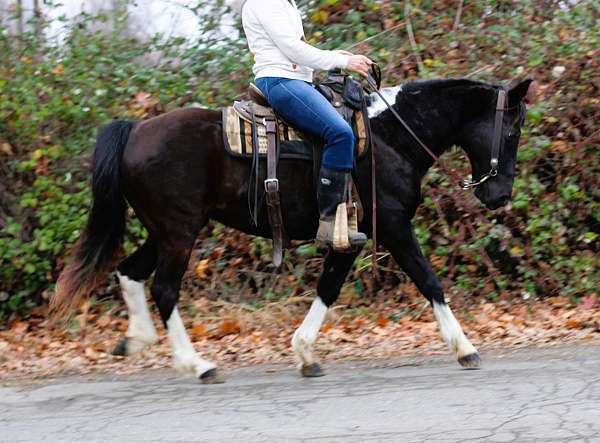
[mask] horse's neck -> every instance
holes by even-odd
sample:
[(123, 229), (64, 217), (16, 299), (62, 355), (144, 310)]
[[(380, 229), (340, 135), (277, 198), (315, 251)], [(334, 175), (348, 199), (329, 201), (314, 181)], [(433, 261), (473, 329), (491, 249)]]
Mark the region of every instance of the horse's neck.
[[(454, 139), (460, 120), (461, 106), (459, 102), (454, 104), (455, 109), (450, 109), (448, 102), (441, 97), (443, 91), (439, 92), (440, 98), (431, 100), (431, 94), (427, 94), (427, 99), (420, 101), (417, 94), (407, 98), (400, 87), (382, 89), (382, 93), (388, 102), (399, 114), (422, 142), (432, 151), (435, 156), (439, 157), (454, 143)], [(430, 154), (415, 140), (390, 111), (382, 100), (378, 98), (369, 109), (369, 113), (372, 118), (372, 123), (375, 133), (387, 146), (408, 159), (416, 168), (424, 173), (434, 162)]]

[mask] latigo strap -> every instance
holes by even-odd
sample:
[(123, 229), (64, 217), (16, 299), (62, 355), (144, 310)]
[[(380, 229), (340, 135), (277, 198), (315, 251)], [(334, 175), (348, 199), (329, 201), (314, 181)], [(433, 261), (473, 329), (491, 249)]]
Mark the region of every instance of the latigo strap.
[(277, 121), (274, 119), (265, 119), (265, 123), (268, 143), (267, 152), (267, 178), (264, 183), (265, 189), (269, 220), (272, 229), (273, 245), (273, 263), (277, 268), (281, 265), (283, 257), (283, 222), (281, 210), (281, 202), (279, 192), (279, 182), (277, 175), (278, 148), (277, 143), (278, 132)]

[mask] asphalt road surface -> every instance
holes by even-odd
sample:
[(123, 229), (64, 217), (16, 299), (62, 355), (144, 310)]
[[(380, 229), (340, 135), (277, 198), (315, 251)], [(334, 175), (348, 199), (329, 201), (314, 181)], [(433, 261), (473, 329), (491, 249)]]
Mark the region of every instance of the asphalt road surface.
[(473, 441), (496, 442), (600, 442), (600, 347), (580, 346), (570, 348), (519, 351), (514, 353), (484, 355), (484, 369), (477, 371), (462, 370), (447, 358), (424, 358), (417, 360), (376, 361), (325, 365), (327, 376), (316, 379), (302, 379), (288, 366), (246, 368), (227, 373), (227, 383), (222, 385), (201, 385), (194, 380), (179, 377), (172, 371), (154, 371), (129, 377), (103, 376), (61, 379), (41, 385), (22, 385), (0, 388), (0, 442), (46, 441), (51, 442), (332, 442), (452, 442)]

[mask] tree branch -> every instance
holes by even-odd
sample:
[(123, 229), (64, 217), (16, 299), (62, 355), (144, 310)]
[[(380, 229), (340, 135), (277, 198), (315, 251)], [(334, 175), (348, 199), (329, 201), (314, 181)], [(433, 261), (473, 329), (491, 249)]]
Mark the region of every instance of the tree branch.
[(463, 10), (464, 4), (464, 0), (459, 0), (459, 4), (454, 24), (453, 29), (454, 34), (458, 29), (459, 28)]
[(411, 10), (411, 6), (410, 1), (407, 0), (405, 4), (405, 16), (407, 31), (409, 38), (410, 43), (416, 58), (419, 72), (424, 72), (424, 66), (420, 55), (420, 51), (418, 50), (418, 46), (414, 34), (412, 24), (410, 16)]

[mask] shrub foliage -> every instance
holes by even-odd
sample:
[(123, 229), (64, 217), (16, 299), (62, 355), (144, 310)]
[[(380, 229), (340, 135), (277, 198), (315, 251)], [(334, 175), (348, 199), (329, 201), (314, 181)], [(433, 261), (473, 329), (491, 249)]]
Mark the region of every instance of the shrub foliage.
[[(536, 88), (523, 135), (512, 209), (486, 212), (437, 169), (431, 171), (424, 186), (425, 201), (416, 218), (417, 233), (438, 274), (459, 293), (491, 298), (534, 297), (565, 295), (577, 298), (597, 291), (600, 280), (600, 190), (599, 109), (600, 12), (593, 1), (514, 0), (466, 2), (455, 0), (406, 2), (316, 0), (300, 3), (306, 15), (308, 41), (324, 48), (345, 48), (362, 41), (351, 50), (369, 55), (383, 66), (386, 85), (422, 78), (465, 76), (502, 84), (516, 77), (534, 77)], [(220, 23), (225, 10), (221, 2), (200, 2), (196, 5), (203, 37), (198, 41), (158, 36), (146, 42), (125, 35), (119, 27), (107, 33), (107, 17), (82, 14), (63, 25), (69, 31), (60, 43), (37, 32), (15, 37), (0, 27), (0, 317), (46, 302), (68, 250), (84, 225), (89, 205), (89, 159), (97, 126), (115, 118), (144, 118), (184, 106), (220, 107), (241, 94), (249, 79), (251, 59), (241, 35)], [(212, 296), (243, 295), (255, 303), (303, 292), (312, 286), (320, 268), (316, 249), (307, 244), (288, 254), (285, 273), (274, 278), (269, 267), (269, 244), (212, 224), (202, 237), (194, 256), (199, 262), (193, 286)], [(357, 292), (369, 284), (367, 251), (357, 261), (351, 284)], [(393, 294), (401, 277), (391, 259), (383, 258), (383, 289)], [(468, 176), (466, 158), (457, 150), (445, 156), (446, 163)], [(138, 242), (145, 232), (135, 220), (129, 224), (128, 248)]]

